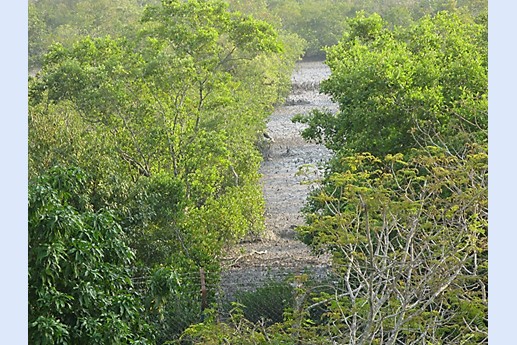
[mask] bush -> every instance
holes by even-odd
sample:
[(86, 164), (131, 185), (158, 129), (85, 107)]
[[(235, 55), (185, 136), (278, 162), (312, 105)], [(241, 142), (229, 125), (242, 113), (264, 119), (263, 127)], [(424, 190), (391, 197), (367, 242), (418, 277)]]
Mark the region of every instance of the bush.
[(239, 292), (236, 299), (238, 303), (244, 306), (244, 315), (247, 320), (255, 323), (264, 320), (269, 325), (275, 323), (282, 322), (284, 313), (288, 308), (292, 308), (294, 305), (294, 288), (286, 282), (276, 282), (272, 281), (254, 291), (248, 292)]

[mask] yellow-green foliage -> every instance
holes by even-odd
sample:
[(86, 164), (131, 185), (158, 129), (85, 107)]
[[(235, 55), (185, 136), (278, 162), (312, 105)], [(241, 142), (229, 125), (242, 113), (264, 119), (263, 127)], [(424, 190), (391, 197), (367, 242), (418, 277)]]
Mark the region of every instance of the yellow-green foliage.
[[(80, 167), (92, 177), (91, 205), (94, 210), (109, 209), (117, 215), (130, 245), (136, 254), (135, 266), (144, 274), (164, 265), (183, 273), (197, 272), (201, 266), (208, 271), (217, 273), (224, 248), (249, 233), (259, 233), (263, 227), (264, 204), (258, 174), (261, 157), (255, 145), (275, 104), (282, 101), (288, 90), (290, 73), (301, 53), (299, 41), (286, 48), (289, 34), (279, 34), (271, 24), (243, 13), (230, 11), (226, 2), (217, 0), (164, 1), (161, 6), (147, 7), (142, 15), (141, 26), (135, 26), (136, 33), (120, 38), (104, 37), (81, 37), (73, 43), (53, 45), (44, 60), (41, 71), (29, 81), (29, 167), (31, 181), (56, 165)], [(176, 318), (185, 314), (184, 327), (197, 318), (200, 310), (189, 302), (190, 294), (186, 290), (176, 305), (168, 304), (158, 317)], [(158, 339), (170, 339), (183, 329), (160, 328)]]

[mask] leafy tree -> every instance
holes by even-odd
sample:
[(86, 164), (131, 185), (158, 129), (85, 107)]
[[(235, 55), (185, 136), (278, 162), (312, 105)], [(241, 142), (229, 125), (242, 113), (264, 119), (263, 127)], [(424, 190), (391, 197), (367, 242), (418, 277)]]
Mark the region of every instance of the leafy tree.
[(367, 344), (412, 344), (429, 343), (452, 344), (478, 344), (487, 342), (487, 283), (487, 249), (488, 214), (487, 185), (487, 147), (473, 145), (464, 159), (451, 155), (442, 149), (431, 147), (407, 155), (397, 154), (380, 159), (368, 154), (358, 154), (343, 158), (341, 171), (330, 174), (319, 191), (312, 195), (307, 211), (308, 224), (299, 228), (301, 236), (317, 250), (329, 250), (333, 255), (333, 266), (341, 280), (334, 293), (321, 295), (316, 301), (327, 306), (325, 329), (331, 337), (337, 337), (340, 343)]
[(143, 308), (130, 280), (130, 268), (135, 256), (125, 242), (125, 235), (112, 212), (107, 210), (93, 211), (90, 201), (89, 181), (80, 169), (55, 167), (30, 184), (29, 190), (29, 338), (32, 344), (95, 344), (148, 343), (149, 327), (141, 317)]
[(298, 121), (307, 123), (310, 127), (302, 134), (307, 138), (322, 142), (335, 151), (346, 149), (352, 152), (370, 152), (376, 155), (406, 151), (419, 145), (437, 145), (448, 149), (460, 155), (465, 143), (486, 141), (487, 135), (487, 54), (486, 27), (454, 14), (443, 12), (433, 17), (425, 17), (413, 26), (390, 31), (379, 16), (361, 14), (349, 21), (350, 28), (338, 45), (328, 49), (327, 63), (332, 71), (331, 77), (322, 83), (322, 90), (341, 106), (337, 114), (318, 111), (308, 116), (298, 117)]
[[(159, 7), (148, 7), (143, 19), (145, 28), (138, 41), (84, 38), (71, 48), (56, 44), (46, 57), (46, 62), (38, 77), (31, 81), (30, 98), (35, 117), (34, 123), (46, 124), (35, 116), (48, 116), (47, 110), (67, 107), (66, 111), (79, 114), (78, 126), (88, 127), (94, 137), (106, 138), (103, 150), (111, 153), (111, 158), (135, 181), (161, 174), (170, 174), (183, 187), (188, 223), (180, 225), (185, 229), (204, 229), (220, 240), (237, 238), (248, 231), (260, 229), (261, 199), (250, 194), (257, 191), (259, 156), (254, 143), (273, 104), (285, 90), (285, 81), (294, 56), (293, 50), (281, 56), (282, 48), (273, 28), (266, 23), (238, 13), (229, 12), (224, 2), (170, 1)], [(221, 222), (206, 221), (217, 214)], [(234, 209), (233, 204), (244, 205)], [(223, 211), (232, 209), (239, 213)], [(51, 135), (44, 135), (52, 142)]]
[(407, 28), (388, 29), (389, 25), (378, 15), (367, 16), (363, 13), (348, 21), (349, 28), (338, 45), (328, 49), (327, 61), (333, 74), (321, 87), (341, 106), (337, 115), (319, 110), (297, 120), (309, 124), (304, 136), (324, 143), (337, 153), (321, 186), (311, 196), (306, 209), (307, 225), (299, 228), (300, 236), (317, 251), (330, 251), (333, 255), (333, 266), (341, 280), (334, 293), (320, 295), (312, 306), (326, 306), (325, 322), (308, 328), (343, 343), (364, 344), (404, 343), (477, 344), (487, 342), (487, 241), (488, 221), (487, 198), (487, 29), (484, 15), (474, 19), (466, 14), (440, 12), (435, 17), (425, 17)]
[[(136, 255), (132, 265), (138, 275), (148, 276), (165, 269), (178, 274), (197, 274), (200, 266), (211, 272), (210, 279), (216, 281), (219, 268), (218, 260), (225, 247), (250, 232), (259, 232), (263, 227), (263, 208), (258, 169), (262, 157), (254, 145), (265, 126), (265, 121), (274, 104), (281, 101), (288, 89), (291, 70), (302, 51), (298, 41), (284, 49), (284, 43), (295, 36), (284, 33), (279, 36), (270, 24), (239, 12), (230, 11), (223, 1), (164, 1), (161, 6), (147, 7), (138, 34), (124, 39), (107, 37), (85, 37), (70, 45), (54, 44), (46, 56), (41, 71), (29, 81), (29, 117), (30, 175), (32, 181), (56, 164), (80, 166), (92, 176), (90, 201), (92, 213), (109, 210), (118, 216), (128, 242)], [(200, 309), (193, 299), (198, 294), (199, 284), (180, 281), (181, 285), (166, 298), (149, 294), (145, 313), (156, 327), (158, 341), (173, 340), (185, 327), (199, 319)], [(157, 274), (156, 282), (142, 285), (151, 292), (153, 286), (171, 286), (169, 276)], [(162, 324), (182, 320), (174, 328)]]

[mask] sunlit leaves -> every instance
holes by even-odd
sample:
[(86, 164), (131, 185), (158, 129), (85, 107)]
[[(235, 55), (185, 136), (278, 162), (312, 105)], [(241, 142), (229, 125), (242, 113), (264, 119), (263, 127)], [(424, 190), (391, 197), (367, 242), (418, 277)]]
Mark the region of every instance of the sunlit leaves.
[[(232, 208), (223, 204), (228, 200), (241, 204), (237, 193), (225, 199), (225, 193), (232, 188), (251, 189), (258, 181), (257, 171), (260, 158), (253, 144), (261, 131), (268, 113), (286, 90), (286, 81), (295, 58), (295, 49), (284, 52), (277, 34), (269, 24), (240, 13), (228, 11), (223, 1), (168, 1), (159, 6), (148, 8), (143, 18), (144, 27), (138, 40), (133, 41), (108, 38), (84, 38), (69, 48), (59, 45), (53, 47), (40, 74), (31, 81), (30, 96), (34, 124), (30, 141), (36, 149), (33, 158), (34, 171), (47, 168), (56, 162), (75, 161), (78, 165), (93, 167), (87, 161), (96, 159), (108, 169), (99, 169), (97, 177), (103, 187), (98, 195), (99, 205), (121, 206), (133, 236), (139, 232), (169, 234), (161, 243), (169, 243), (181, 233), (195, 233), (189, 229), (179, 229), (181, 215), (176, 210), (171, 217), (152, 198), (166, 202), (168, 190), (163, 185), (136, 208), (128, 204), (131, 184), (144, 177), (171, 175), (184, 189), (177, 194), (177, 198), (186, 198), (181, 203), (200, 208), (209, 202), (212, 210), (222, 220), (218, 223), (219, 239), (239, 238), (230, 232), (230, 213), (220, 211)], [(233, 230), (240, 235), (256, 229), (257, 217), (262, 211), (259, 198), (253, 199), (252, 214), (242, 209), (250, 221), (242, 222)], [(63, 145), (65, 155), (54, 155), (53, 138), (57, 136), (70, 141)], [(60, 121), (68, 116), (74, 120), (74, 126), (62, 133)], [(46, 128), (44, 116), (56, 117), (57, 127)], [(119, 188), (105, 200), (113, 178), (121, 179), (116, 184)], [(44, 144), (54, 161), (45, 162), (46, 156), (38, 156)], [(132, 209), (145, 211), (139, 214), (127, 214)], [(53, 114), (58, 109), (67, 115)], [(148, 202), (147, 212), (140, 208)], [(234, 219), (241, 219), (244, 214), (236, 215)], [(93, 151), (91, 142), (98, 142)], [(88, 150), (93, 156), (84, 155)]]
[[(307, 225), (298, 229), (303, 240), (319, 251), (330, 251), (333, 255), (333, 267), (344, 280), (344, 296), (328, 307), (332, 325), (348, 324), (350, 328), (341, 334), (344, 343), (367, 336), (373, 339), (403, 339), (409, 343), (418, 343), (418, 337), (434, 342), (455, 343), (467, 332), (471, 335), (465, 342), (472, 345), (486, 340), (487, 332), (486, 314), (487, 310), (487, 233), (488, 229), (487, 180), (488, 159), (486, 146), (468, 145), (466, 157), (460, 158), (438, 147), (428, 147), (405, 154), (397, 153), (380, 159), (367, 153), (348, 156), (333, 164), (334, 172), (328, 175), (320, 189), (314, 192), (306, 209)], [(476, 324), (475, 331), (471, 328), (468, 324)], [(355, 335), (360, 328), (362, 336)]]
[(366, 151), (381, 155), (405, 151), (413, 147), (432, 145), (445, 147), (459, 155), (465, 143), (487, 141), (487, 90), (486, 41), (480, 39), (483, 26), (474, 23), (466, 17), (444, 12), (432, 17), (425, 17), (407, 28), (399, 28), (392, 31), (382, 28), (386, 25), (379, 16), (361, 14), (349, 20), (350, 29), (343, 37), (339, 44), (328, 49), (327, 62), (332, 71), (331, 77), (322, 84), (322, 90), (331, 96), (341, 106), (337, 115), (318, 112), (297, 120), (309, 124), (304, 136), (324, 143), (336, 152), (344, 149), (356, 152)]
[[(132, 318), (138, 315), (141, 307), (131, 302), (134, 295), (121, 293), (125, 289), (131, 291), (128, 269), (148, 273), (159, 267), (149, 285), (151, 302), (147, 306), (148, 316), (158, 323), (164, 320), (179, 320), (178, 324), (160, 326), (159, 339), (169, 340), (199, 316), (199, 310), (191, 301), (199, 286), (172, 284), (171, 272), (192, 272), (201, 267), (216, 273), (223, 248), (251, 232), (259, 232), (263, 227), (263, 207), (258, 170), (261, 158), (254, 145), (274, 104), (282, 101), (288, 90), (291, 70), (301, 51), (300, 41), (295, 35), (280, 34), (269, 24), (245, 14), (229, 10), (225, 1), (164, 1), (161, 6), (148, 7), (139, 25), (125, 39), (106, 37), (82, 37), (76, 41), (52, 46), (39, 73), (29, 81), (29, 111), (30, 179), (42, 200), (32, 196), (31, 205), (39, 214), (29, 221), (50, 236), (49, 245), (35, 245), (31, 250), (45, 269), (31, 276), (49, 285), (59, 282), (62, 274), (66, 274), (74, 288), (70, 302), (59, 298), (59, 308), (98, 310), (99, 313), (68, 313), (78, 326), (75, 343), (114, 343), (132, 340)], [(91, 177), (81, 182), (77, 190), (39, 183), (38, 176), (47, 174), (55, 165), (81, 167)], [(89, 4), (85, 2), (79, 6), (87, 21), (92, 20)], [(60, 25), (61, 30), (74, 38), (73, 27)], [(119, 330), (109, 341), (107, 331), (110, 327)], [(63, 177), (62, 182), (76, 180)]]

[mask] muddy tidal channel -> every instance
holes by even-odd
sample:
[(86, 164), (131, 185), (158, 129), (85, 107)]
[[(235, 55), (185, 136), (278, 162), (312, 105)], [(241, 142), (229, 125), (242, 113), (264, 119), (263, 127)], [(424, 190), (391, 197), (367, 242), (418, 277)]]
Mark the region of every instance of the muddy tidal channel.
[(266, 206), (266, 233), (259, 239), (239, 244), (225, 260), (226, 271), (223, 275), (223, 285), (227, 284), (237, 288), (251, 288), (267, 279), (278, 278), (294, 273), (309, 271), (318, 276), (325, 275), (329, 267), (329, 256), (313, 256), (308, 247), (297, 239), (293, 228), (304, 223), (301, 210), (305, 203), (308, 194), (322, 174), (321, 166), (330, 158), (330, 152), (323, 146), (305, 141), (300, 134), (305, 125), (290, 121), (297, 114), (305, 114), (315, 109), (336, 111), (337, 107), (328, 96), (319, 93), (319, 83), (330, 75), (330, 69), (321, 61), (303, 61), (298, 63), (292, 77), (292, 91), (284, 105), (277, 107), (270, 117), (267, 126), (267, 132), (272, 139), (261, 169), (263, 190)]

